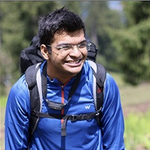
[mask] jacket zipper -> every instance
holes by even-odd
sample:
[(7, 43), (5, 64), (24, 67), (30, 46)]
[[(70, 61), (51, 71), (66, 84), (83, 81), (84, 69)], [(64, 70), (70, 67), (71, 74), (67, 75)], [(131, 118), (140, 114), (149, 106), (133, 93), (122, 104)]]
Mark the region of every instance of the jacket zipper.
[[(65, 102), (64, 97), (64, 86), (71, 80), (69, 79), (64, 85), (60, 85), (61, 87), (61, 102), (64, 103)], [(61, 127), (63, 125), (64, 121), (64, 119), (61, 119)], [(61, 114), (64, 115), (64, 107), (61, 111)]]
[[(64, 105), (64, 85), (61, 85), (62, 90), (61, 91), (61, 101)], [(64, 113), (64, 107), (61, 111), (62, 116)]]

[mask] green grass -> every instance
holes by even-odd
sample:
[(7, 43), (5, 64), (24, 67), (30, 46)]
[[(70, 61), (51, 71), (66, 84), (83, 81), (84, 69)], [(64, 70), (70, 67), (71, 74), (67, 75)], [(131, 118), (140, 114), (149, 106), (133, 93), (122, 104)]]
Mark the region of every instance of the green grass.
[(0, 108), (4, 108), (6, 106), (7, 96), (0, 96)]
[[(150, 109), (149, 107), (149, 112), (145, 113), (144, 114), (139, 112), (138, 114), (132, 113), (128, 115), (129, 116), (125, 118), (125, 141), (126, 149), (129, 150), (150, 150)], [(123, 82), (122, 77), (122, 76), (116, 73), (109, 73), (113, 76), (117, 83), (120, 91), (121, 99), (123, 107), (124, 108), (126, 108), (128, 106), (132, 106), (150, 101), (150, 83), (144, 83), (137, 86), (132, 86)], [(133, 108), (131, 107), (130, 107), (131, 109)]]
[(123, 107), (130, 105), (133, 105), (146, 102), (149, 101), (150, 101), (150, 83), (143, 83), (137, 86), (132, 86), (128, 84), (124, 83), (124, 81), (122, 79), (122, 75), (117, 73), (110, 73), (114, 78), (116, 81), (120, 91), (121, 99)]
[(0, 96), (0, 150), (4, 150), (4, 123), (5, 109), (7, 98), (7, 96)]
[(141, 113), (141, 115), (131, 114), (126, 118), (125, 123), (125, 140), (126, 148), (130, 150), (140, 150), (140, 148), (144, 148), (141, 150), (146, 149), (144, 150), (149, 150), (150, 148), (150, 121), (149, 117), (150, 115), (150, 111), (147, 113), (142, 115)]

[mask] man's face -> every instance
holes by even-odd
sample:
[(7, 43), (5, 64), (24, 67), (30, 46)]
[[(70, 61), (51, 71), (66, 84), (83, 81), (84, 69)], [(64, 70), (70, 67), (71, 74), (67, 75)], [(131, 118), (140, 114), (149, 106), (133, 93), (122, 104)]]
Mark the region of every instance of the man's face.
[(69, 33), (69, 34), (65, 32), (57, 33), (54, 36), (54, 41), (51, 45), (51, 51), (50, 58), (48, 62), (50, 65), (50, 69), (52, 69), (58, 77), (59, 76), (73, 76), (80, 72), (87, 56), (87, 50), (86, 45), (87, 47), (86, 41), (83, 30), (80, 30), (73, 33)]

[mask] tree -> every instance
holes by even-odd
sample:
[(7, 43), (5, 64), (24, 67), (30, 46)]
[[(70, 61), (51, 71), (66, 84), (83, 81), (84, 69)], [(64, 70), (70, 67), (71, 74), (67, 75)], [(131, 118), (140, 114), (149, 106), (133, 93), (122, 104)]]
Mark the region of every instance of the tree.
[(1, 3), (2, 21), (1, 20), (2, 28), (2, 40), (3, 50), (11, 55), (13, 59), (14, 65), (12, 65), (13, 69), (13, 71), (17, 73), (17, 74), (14, 74), (14, 76), (18, 76), (18, 73), (17, 71), (19, 66), (19, 57), (20, 51), (29, 45), (33, 36), (35, 36), (37, 33), (37, 24), (39, 16), (41, 16), (49, 11), (53, 10), (56, 5), (56, 2), (43, 2), (45, 3), (39, 2), (3, 2)]
[(150, 2), (123, 2), (124, 9), (126, 17), (126, 27), (122, 30), (116, 31), (109, 29), (109, 32), (111, 36), (113, 43), (116, 48), (120, 53), (120, 58), (118, 61), (119, 66), (122, 71), (123, 72), (125, 81), (134, 85), (136, 85), (143, 81), (145, 81), (150, 80), (150, 51), (150, 45), (149, 41), (150, 37)]
[[(114, 29), (118, 29), (122, 28), (122, 24), (119, 13), (118, 12), (114, 10), (110, 10), (108, 6), (108, 2), (88, 2), (85, 7), (86, 7), (86, 10), (89, 10), (86, 13), (87, 18), (86, 16), (85, 22), (87, 31), (87, 34), (92, 41), (93, 42), (98, 46), (99, 50), (100, 60), (97, 61), (100, 61), (107, 69), (108, 70), (112, 70), (112, 68), (116, 70), (118, 70), (117, 69), (114, 64), (115, 61), (117, 56), (117, 52), (116, 50), (112, 45), (111, 41), (110, 36), (107, 29), (109, 27)], [(102, 61), (103, 58), (103, 63)]]

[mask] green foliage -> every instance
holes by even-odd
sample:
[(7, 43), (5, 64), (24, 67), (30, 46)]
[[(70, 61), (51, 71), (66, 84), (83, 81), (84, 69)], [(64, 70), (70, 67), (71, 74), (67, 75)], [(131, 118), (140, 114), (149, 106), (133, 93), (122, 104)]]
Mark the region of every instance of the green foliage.
[(18, 73), (19, 59), (20, 51), (26, 47), (30, 44), (31, 40), (37, 33), (37, 24), (39, 17), (40, 16), (41, 16), (49, 11), (53, 10), (56, 5), (56, 2), (43, 2), (45, 3), (39, 2), (2, 2), (1, 4), (2, 24), (1, 28), (2, 32), (2, 38), (3, 50), (9, 52), (13, 59), (14, 63), (13, 71), (16, 73), (16, 70)]
[(148, 19), (150, 15), (150, 11), (149, 6), (150, 8), (150, 2), (148, 1), (127, 1), (125, 2), (126, 1), (122, 2), (123, 8), (124, 6), (124, 10), (127, 20), (127, 25), (130, 26), (137, 24), (142, 21), (144, 21)]
[(112, 35), (113, 41), (114, 46), (117, 48), (119, 54), (120, 51), (120, 56), (117, 61), (120, 66), (120, 68), (124, 74), (124, 77), (125, 81), (130, 82), (128, 83), (136, 84), (139, 82), (139, 78), (141, 77), (144, 72), (145, 70), (146, 72), (144, 65), (142, 65), (141, 60), (140, 62), (142, 51), (143, 53), (142, 45), (139, 39), (136, 35), (126, 31), (120, 30), (122, 31), (115, 32), (114, 30), (110, 30), (110, 34)]
[(12, 71), (10, 65), (11, 67), (12, 61), (10, 56), (9, 58), (9, 54), (4, 53), (6, 52), (0, 51), (0, 95), (5, 95), (6, 93), (5, 86), (6, 88), (9, 84), (9, 80), (11, 71)]
[[(109, 28), (106, 29), (108, 30), (114, 46), (117, 49), (119, 58), (117, 61), (121, 71), (124, 73), (124, 77), (125, 81), (131, 84), (136, 85), (143, 81), (147, 81), (150, 80), (150, 75), (149, 77), (150, 71), (150, 67), (149, 69), (150, 61), (150, 51), (149, 47), (150, 45), (149, 41), (150, 37), (150, 12), (149, 14), (150, 3), (140, 2), (131, 2), (125, 3), (124, 1), (124, 8), (128, 18), (127, 18), (129, 22), (130, 22), (126, 28), (119, 30), (113, 30)], [(144, 19), (140, 16), (145, 16)], [(129, 6), (127, 9), (127, 4), (129, 4)], [(134, 11), (137, 10), (139, 11)]]
[(125, 127), (126, 129), (125, 134), (125, 138), (126, 148), (132, 150), (136, 150), (139, 148), (137, 147), (142, 147), (148, 150), (149, 148), (150, 150), (150, 120), (149, 118), (150, 114), (150, 110), (148, 113), (143, 115), (144, 114), (130, 114), (127, 119), (126, 117), (125, 123)]
[(7, 97), (5, 96), (0, 96), (0, 109), (3, 108), (5, 108), (6, 107)]
[[(106, 31), (107, 27), (109, 27), (114, 29), (118, 29), (122, 27), (122, 25), (119, 13), (118, 12), (114, 10), (110, 10), (108, 6), (107, 2), (100, 2), (96, 1), (98, 2), (88, 2), (86, 6), (86, 10), (88, 10), (86, 14), (87, 19), (85, 19), (86, 28), (87, 30), (87, 34), (92, 41), (96, 44), (99, 49), (98, 54), (102, 57), (104, 62), (103, 63), (108, 70), (117, 70), (115, 62), (115, 60), (117, 57), (116, 49), (113, 46), (112, 48), (110, 37), (107, 30)], [(97, 60), (99, 61), (99, 57)]]

